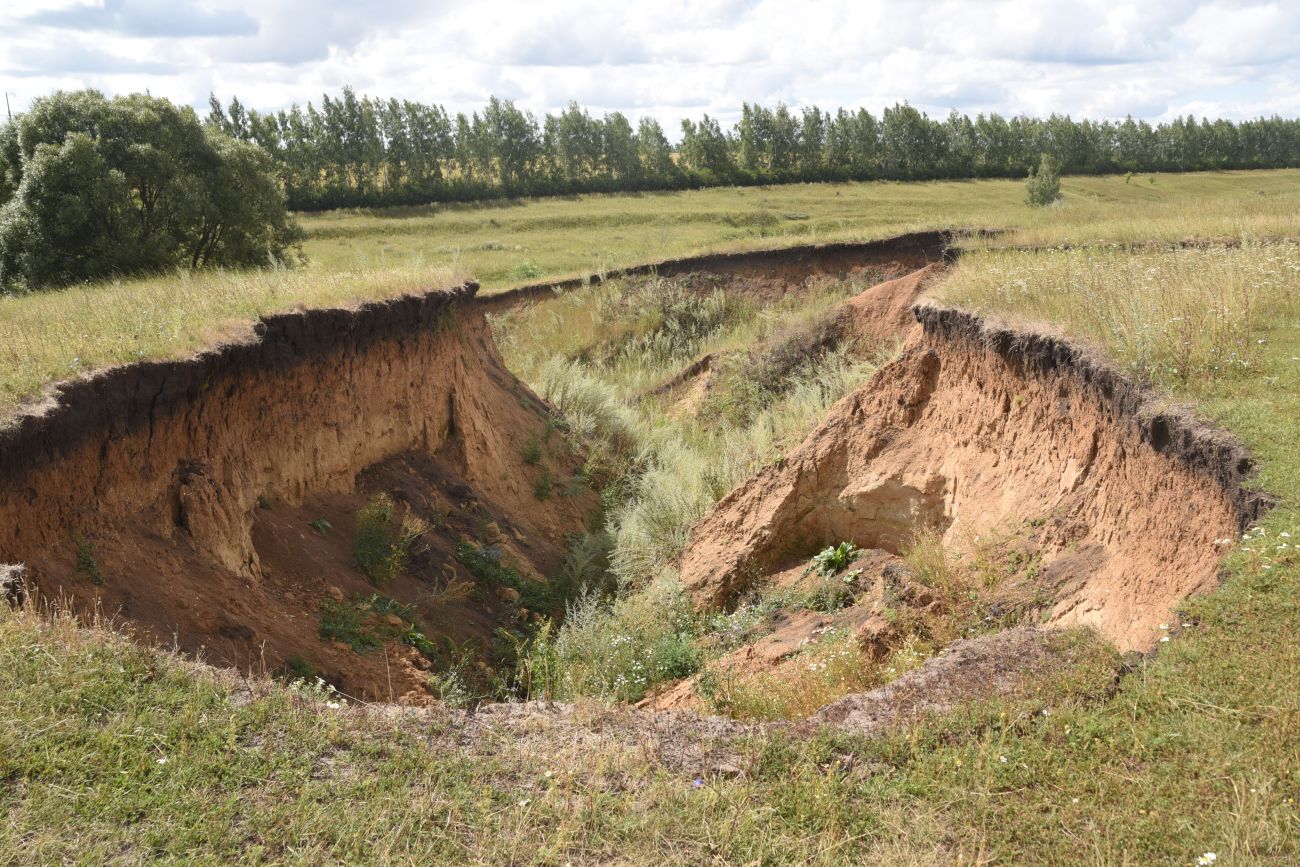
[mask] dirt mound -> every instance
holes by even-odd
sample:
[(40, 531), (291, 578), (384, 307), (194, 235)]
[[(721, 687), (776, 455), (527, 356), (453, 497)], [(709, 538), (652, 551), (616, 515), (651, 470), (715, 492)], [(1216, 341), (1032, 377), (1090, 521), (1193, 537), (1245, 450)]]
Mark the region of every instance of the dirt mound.
[(830, 726), (868, 735), (913, 722), (925, 715), (946, 713), (963, 704), (1008, 695), (1021, 690), (1033, 677), (1070, 664), (1072, 653), (1060, 635), (1031, 627), (1022, 627), (952, 643), (942, 655), (929, 660), (920, 668), (879, 689), (845, 697), (828, 705), (808, 720), (806, 729)]
[(682, 581), (702, 607), (726, 606), (744, 589), (771, 573), (783, 558), (847, 539), (862, 547), (900, 551), (920, 528), (938, 529), (946, 545), (957, 549), (982, 534), (1021, 531), (1032, 535), (1044, 590), (1051, 596), (1043, 614), (1050, 623), (1093, 625), (1122, 648), (1148, 647), (1160, 635), (1157, 626), (1181, 598), (1214, 585), (1223, 545), (1259, 513), (1262, 501), (1241, 488), (1251, 462), (1232, 440), (1184, 419), (1151, 411), (1151, 395), (1059, 340), (987, 327), (977, 316), (927, 307), (917, 312), (922, 328), (902, 354), (833, 408), (828, 418), (781, 466), (766, 468), (722, 500), (694, 529), (681, 565)]
[[(80, 610), (96, 608), (125, 620), (143, 639), (172, 643), (226, 665), (321, 672), (355, 695), (386, 699), (423, 691), (431, 659), (473, 640), (486, 647), (495, 628), (530, 617), (526, 604), (547, 597), (539, 578), (560, 564), (566, 536), (582, 528), (595, 496), (575, 482), (576, 459), (549, 438), (548, 414), (542, 402), (506, 371), (469, 286), (345, 310), (318, 310), (267, 318), (257, 327), (257, 338), (184, 361), (133, 365), (63, 386), (55, 406), (22, 419), (0, 437), (0, 562), (23, 562), (44, 594), (71, 596)], [(397, 535), (403, 522), (418, 529), (399, 574), (368, 578), (359, 568), (355, 543), (362, 509), (380, 493), (389, 497), (380, 532)]]
[(844, 305), (837, 318), (837, 324), (844, 333), (865, 340), (871, 345), (902, 336), (917, 324), (911, 309), (931, 281), (943, 271), (942, 263), (931, 263), (905, 275), (874, 286), (849, 299)]

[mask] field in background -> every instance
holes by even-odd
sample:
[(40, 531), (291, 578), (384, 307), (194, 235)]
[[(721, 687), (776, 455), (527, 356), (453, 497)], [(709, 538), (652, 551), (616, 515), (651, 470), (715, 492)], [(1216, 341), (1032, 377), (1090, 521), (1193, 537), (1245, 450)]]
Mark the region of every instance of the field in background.
[(1144, 176), (1069, 177), (1063, 180), (1064, 201), (1047, 209), (1031, 209), (1024, 204), (1024, 182), (1007, 180), (812, 184), (657, 193), (600, 195), (402, 209), (339, 211), (303, 217), (309, 236), (305, 249), (313, 268), (331, 270), (440, 264), (473, 275), (489, 289), (600, 272), (619, 266), (707, 252), (888, 237), (912, 230), (964, 227), (1017, 229), (1011, 233), (985, 242), (993, 245), (1173, 241), (1196, 237), (1271, 237), (1293, 233), (1300, 204), (1300, 170)]
[(488, 291), (693, 253), (887, 237), (914, 229), (958, 227), (1007, 228), (1015, 231), (973, 242), (978, 245), (1133, 243), (1207, 237), (1229, 239), (1294, 235), (1300, 202), (1300, 170), (1153, 176), (1066, 178), (1063, 203), (1043, 210), (1023, 205), (1024, 185), (1017, 181), (887, 182), (714, 189), (673, 193), (618, 194), (380, 211), (347, 211), (305, 216), (307, 265), (288, 274), (258, 272), (160, 276), (20, 297), (0, 297), (0, 421), (22, 400), (35, 398), (51, 382), (114, 364), (188, 354), (239, 332), (258, 315), (303, 306), (340, 304), (444, 286), (456, 276), (476, 276)]

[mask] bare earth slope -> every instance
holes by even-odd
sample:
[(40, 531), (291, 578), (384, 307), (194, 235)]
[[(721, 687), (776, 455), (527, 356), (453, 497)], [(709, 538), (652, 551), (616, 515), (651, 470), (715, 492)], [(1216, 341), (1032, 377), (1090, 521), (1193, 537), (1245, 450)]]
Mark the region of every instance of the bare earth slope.
[[(545, 441), (548, 416), (542, 403), (507, 371), (472, 300), (476, 285), (344, 310), (311, 311), (265, 319), (255, 341), (228, 346), (187, 361), (133, 365), (63, 386), (57, 404), (0, 435), (0, 562), (23, 562), (46, 595), (71, 595), (83, 611), (95, 606), (157, 639), (241, 667), (275, 667), (291, 656), (301, 657), (358, 695), (390, 699), (420, 688), (419, 654), (395, 642), (382, 653), (359, 654), (319, 635), (318, 607), (329, 598), (339, 603), (379, 592), (417, 608), (418, 616), (388, 614), (393, 637), (420, 623), (434, 637), (487, 639), (498, 621), (516, 616), (509, 599), (436, 598), (436, 593), (470, 577), (453, 555), (457, 542), (488, 545), (523, 576), (535, 578), (559, 565), (566, 535), (580, 528), (595, 499), (588, 491), (538, 500), (533, 483), (543, 467), (526, 465), (521, 455), (528, 440)], [(356, 568), (352, 549), (357, 510), (378, 491), (392, 495), (400, 512), (419, 516), (431, 526), (406, 575), (379, 589)], [(560, 479), (572, 473), (572, 457), (552, 448), (541, 463)]]
[(1149, 394), (1060, 340), (991, 327), (978, 318), (956, 310), (922, 308), (916, 314), (921, 326), (901, 355), (834, 407), (827, 419), (781, 466), (765, 469), (721, 501), (695, 528), (682, 562), (682, 580), (701, 606), (726, 606), (745, 586), (776, 570), (783, 557), (843, 540), (896, 553), (919, 528), (938, 528), (951, 548), (983, 533), (1030, 526), (1042, 561), (1041, 582), (1051, 591), (1050, 623), (1093, 625), (1122, 648), (1148, 647), (1160, 634), (1157, 628), (1179, 598), (1214, 585), (1220, 557), (1219, 540), (1237, 534), (1260, 511), (1261, 500), (1241, 489), (1251, 463), (1233, 441), (1179, 417), (1148, 410)]

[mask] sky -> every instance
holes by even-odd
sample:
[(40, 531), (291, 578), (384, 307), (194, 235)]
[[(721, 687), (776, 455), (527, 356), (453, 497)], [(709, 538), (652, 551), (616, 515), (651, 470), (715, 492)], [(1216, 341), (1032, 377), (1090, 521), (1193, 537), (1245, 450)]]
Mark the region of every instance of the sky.
[(474, 111), (494, 93), (540, 115), (575, 101), (597, 114), (619, 109), (633, 120), (653, 115), (673, 134), (682, 118), (709, 114), (734, 123), (742, 103), (880, 109), (904, 100), (934, 116), (979, 112), (1161, 120), (1188, 114), (1235, 119), (1265, 115), (1300, 116), (1300, 0), (1253, 2), (982, 0), (919, 3), (911, 0), (661, 0), (627, 3), (562, 0), (450, 2), (443, 0), (326, 0), (322, 2), (193, 0), (3, 0), (0, 21), (0, 82), (15, 112), (51, 90), (94, 87), (112, 95), (143, 90), (202, 108), (211, 92), (268, 111), (334, 94), (346, 85), (371, 95), (441, 103), (452, 111)]

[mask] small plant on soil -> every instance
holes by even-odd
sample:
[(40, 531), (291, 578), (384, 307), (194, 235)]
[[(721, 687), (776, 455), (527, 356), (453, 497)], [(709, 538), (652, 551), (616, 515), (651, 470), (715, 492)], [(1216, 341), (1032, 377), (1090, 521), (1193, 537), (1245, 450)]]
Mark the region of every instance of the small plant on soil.
[(74, 534), (74, 542), (76, 549), (76, 562), (75, 569), (77, 573), (86, 577), (94, 584), (98, 586), (105, 585), (104, 577), (95, 557), (94, 546), (87, 540), (79, 534)]
[(322, 536), (326, 536), (332, 529), (332, 524), (324, 518), (318, 518), (308, 523), (315, 532)]
[(543, 450), (541, 441), (538, 438), (534, 437), (528, 440), (523, 448), (521, 456), (524, 463), (531, 466), (540, 463), (543, 455)]
[(380, 646), (383, 642), (367, 623), (366, 613), (361, 610), (354, 604), (328, 599), (321, 604), (319, 615), (320, 619), (319, 631), (321, 638), (327, 641), (347, 644), (354, 652), (363, 653)]
[(475, 578), (479, 585), (476, 589), (480, 596), (487, 596), (484, 591), (499, 587), (506, 587), (519, 592), (519, 603), (523, 608), (549, 615), (558, 614), (564, 607), (565, 599), (559, 588), (551, 583), (536, 581), (524, 577), (515, 569), (503, 562), (502, 551), (499, 546), (493, 545), (479, 547), (463, 540), (456, 545), (455, 556)]
[(550, 497), (554, 489), (555, 481), (553, 476), (549, 469), (544, 468), (534, 484), (534, 493), (536, 500), (543, 501)]
[(355, 560), (359, 568), (377, 584), (389, 583), (405, 570), (420, 538), (427, 530), (427, 524), (410, 513), (398, 524), (393, 500), (385, 494), (380, 494), (358, 512), (354, 549)]
[(812, 557), (812, 565), (822, 577), (832, 577), (843, 571), (853, 560), (861, 550), (851, 542), (843, 541), (836, 546), (829, 546)]

